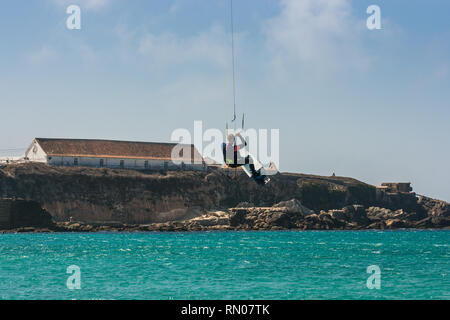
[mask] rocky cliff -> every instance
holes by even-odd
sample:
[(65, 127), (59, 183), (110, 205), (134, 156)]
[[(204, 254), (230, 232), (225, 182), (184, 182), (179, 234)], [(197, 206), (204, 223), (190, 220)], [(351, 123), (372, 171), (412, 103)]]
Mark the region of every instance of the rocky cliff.
[(377, 199), (375, 187), (350, 178), (340, 177), (325, 177), (285, 173), (272, 177), (272, 181), (264, 187), (258, 186), (244, 174), (238, 173), (234, 178), (234, 171), (215, 169), (208, 172), (193, 172), (183, 171), (162, 173), (107, 169), (56, 167), (28, 163), (30, 164), (10, 165), (0, 169), (0, 197), (17, 198), (38, 202), (50, 213), (56, 222), (78, 221), (84, 223), (97, 224), (101, 223), (138, 224), (162, 223), (192, 219), (214, 211), (227, 210), (242, 202), (251, 203), (251, 207), (270, 207), (282, 201), (296, 199), (320, 216), (321, 212), (332, 212), (331, 216), (339, 215), (338, 211), (349, 206), (358, 205), (368, 208), (372, 207), (395, 211), (400, 210), (413, 215), (419, 220), (434, 216), (447, 216), (450, 211), (448, 205), (444, 202), (423, 197), (416, 198), (413, 194), (392, 201)]
[(431, 228), (438, 229), (450, 229), (450, 215), (429, 215), (424, 218), (416, 213), (405, 212), (401, 209), (394, 211), (385, 208), (373, 207), (366, 208), (361, 205), (347, 206), (341, 209), (334, 209), (317, 213), (305, 207), (296, 199), (284, 201), (271, 207), (254, 207), (247, 203), (241, 204), (237, 207), (219, 211), (212, 211), (197, 217), (180, 221), (172, 221), (161, 223), (144, 224), (100, 223), (72, 222), (59, 222), (47, 227), (22, 227), (0, 231), (1, 232), (89, 232), (109, 231), (118, 232), (168, 231), (172, 232), (193, 231), (261, 230), (364, 230), (375, 229), (379, 230), (404, 228), (427, 229)]
[(169, 222), (144, 226), (135, 226), (136, 230), (161, 231), (195, 231), (218, 230), (288, 230), (292, 229), (301, 230), (358, 230), (377, 229), (381, 230), (388, 229), (411, 228), (420, 229), (435, 228), (450, 229), (450, 217), (448, 210), (446, 216), (440, 215), (436, 216), (430, 215), (424, 217), (416, 213), (407, 213), (401, 209), (394, 211), (385, 208), (373, 207), (366, 208), (361, 205), (354, 205), (327, 211), (323, 210), (317, 213), (305, 207), (296, 199), (284, 201), (271, 207), (236, 207), (223, 211), (211, 212), (195, 218), (180, 222)]
[(34, 201), (29, 201), (14, 199), (0, 199), (0, 230), (16, 229), (18, 228), (27, 227), (46, 228), (54, 226), (51, 215), (45, 210), (41, 208), (40, 204)]

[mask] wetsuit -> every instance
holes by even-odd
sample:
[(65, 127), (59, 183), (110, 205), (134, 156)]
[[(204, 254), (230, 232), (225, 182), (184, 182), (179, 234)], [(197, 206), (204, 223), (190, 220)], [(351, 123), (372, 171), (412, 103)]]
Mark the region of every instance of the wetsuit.
[(245, 142), (244, 140), (244, 144), (239, 145), (228, 143), (229, 144), (222, 143), (222, 148), (224, 161), (228, 167), (235, 168), (248, 164), (252, 175), (257, 175), (254, 164), (250, 162), (250, 156), (243, 158), (239, 155), (239, 149), (243, 146), (247, 146), (246, 140)]

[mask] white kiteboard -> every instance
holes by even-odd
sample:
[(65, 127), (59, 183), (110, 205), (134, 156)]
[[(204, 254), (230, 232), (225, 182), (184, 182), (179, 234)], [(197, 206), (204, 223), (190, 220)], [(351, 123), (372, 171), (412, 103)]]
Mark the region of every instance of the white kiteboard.
[[(250, 154), (244, 149), (240, 149), (240, 155), (244, 158), (248, 156), (249, 156), (250, 160), (253, 164), (255, 168), (255, 171), (260, 172), (260, 174), (256, 176), (253, 175), (251, 170), (250, 168), (250, 164), (246, 164), (242, 166), (241, 167), (248, 176), (254, 179), (256, 179), (261, 176), (263, 175), (265, 176), (264, 170), (265, 170), (263, 165), (254, 157)], [(264, 183), (268, 183), (271, 179), (267, 177), (264, 178)]]

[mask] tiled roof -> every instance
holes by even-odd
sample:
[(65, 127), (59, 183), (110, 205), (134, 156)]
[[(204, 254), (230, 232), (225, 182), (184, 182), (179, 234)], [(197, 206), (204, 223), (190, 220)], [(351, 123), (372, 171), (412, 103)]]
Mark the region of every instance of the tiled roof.
[[(137, 159), (148, 159), (171, 160), (171, 155), (173, 148), (178, 144), (172, 143), (138, 142), (106, 140), (74, 139), (59, 139), (37, 138), (35, 139), (47, 155), (52, 156), (60, 156), (108, 158)], [(202, 163), (201, 156), (193, 145), (184, 145), (191, 148), (191, 157), (193, 162), (198, 163)], [(182, 153), (177, 160), (183, 160), (187, 162), (188, 158), (184, 159), (185, 158)]]

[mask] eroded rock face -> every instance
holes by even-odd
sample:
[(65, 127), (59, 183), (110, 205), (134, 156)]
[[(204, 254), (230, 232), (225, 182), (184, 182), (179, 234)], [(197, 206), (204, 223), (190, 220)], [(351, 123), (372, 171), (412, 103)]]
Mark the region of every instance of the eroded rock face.
[(387, 229), (393, 229), (404, 228), (408, 228), (410, 225), (410, 223), (406, 221), (398, 219), (389, 219), (384, 222)]
[[(81, 222), (61, 222), (47, 228), (37, 227), (21, 227), (8, 232), (49, 232), (53, 231), (66, 232), (128, 231), (170, 231), (174, 232), (181, 231), (250, 230), (353, 230), (415, 228), (445, 228), (450, 229), (450, 218), (441, 216), (429, 216), (420, 220), (409, 220), (409, 214), (402, 210), (392, 211), (388, 209), (373, 207), (366, 209), (360, 205), (352, 206), (347, 206), (339, 210), (321, 211), (317, 214), (301, 205), (297, 199), (285, 202), (269, 207), (256, 207), (234, 208), (218, 211), (212, 211), (190, 219), (160, 223), (144, 224), (98, 223), (97, 224)], [(294, 208), (290, 204), (295, 204)]]
[(314, 212), (315, 211), (309, 209), (302, 205), (300, 201), (296, 199), (292, 199), (288, 201), (283, 201), (273, 206), (275, 208), (285, 208), (288, 212), (295, 213), (299, 214), (303, 216), (307, 216), (313, 214)]
[(399, 220), (417, 221), (426, 218), (427, 214), (421, 211), (419, 212), (407, 212), (402, 209), (397, 210), (393, 211), (389, 209), (376, 207), (371, 207), (367, 209), (367, 215), (369, 219), (376, 220), (401, 219)]
[(389, 209), (374, 207), (366, 209), (360, 205), (347, 206), (338, 210), (321, 211), (317, 214), (302, 205), (298, 199), (287, 200), (270, 207), (247, 207), (233, 208), (223, 211), (208, 213), (199, 217), (182, 222), (170, 223), (148, 226), (149, 230), (170, 230), (175, 231), (196, 230), (287, 230), (291, 229), (304, 230), (353, 230), (376, 229), (423, 228), (450, 228), (450, 219), (443, 217), (429, 217), (418, 221), (417, 213), (408, 213), (401, 210), (393, 211)]
[[(147, 224), (190, 219), (209, 211), (222, 210), (233, 207), (244, 201), (249, 206), (268, 207), (280, 202), (298, 198), (305, 207), (315, 210), (328, 210), (356, 202), (363, 203), (374, 201), (375, 192), (373, 187), (353, 179), (336, 177), (328, 178), (295, 174), (286, 174), (273, 176), (269, 184), (262, 188), (240, 170), (234, 178), (234, 171), (230, 172), (217, 169), (206, 172), (171, 171), (166, 173), (111, 169), (101, 169), (77, 167), (53, 167), (42, 164), (31, 163), (18, 165), (10, 165), (0, 170), (0, 197), (16, 197), (41, 203), (46, 210), (50, 212), (55, 221), (64, 222), (71, 219), (88, 223), (107, 222), (118, 222), (126, 224)], [(306, 215), (308, 212), (293, 202), (285, 204), (292, 210), (302, 210)]]
[(26, 227), (47, 228), (53, 226), (51, 215), (47, 211), (42, 208), (40, 204), (34, 201), (27, 201), (19, 199), (0, 199), (0, 230), (4, 230), (22, 228)]
[[(39, 164), (9, 165), (0, 169), (0, 196), (24, 199), (40, 203), (64, 229), (67, 221), (79, 221), (80, 227), (96, 230), (101, 226), (109, 229), (114, 222), (119, 229), (130, 227), (169, 230), (186, 230), (208, 228), (290, 229), (346, 229), (385, 228), (400, 225), (393, 222), (387, 224), (388, 220), (395, 219), (412, 222), (407, 227), (430, 228), (435, 226), (446, 227), (450, 216), (450, 205), (445, 202), (424, 197), (417, 199), (412, 195), (396, 198), (386, 204), (391, 209), (387, 209), (376, 198), (375, 188), (351, 178), (335, 177), (324, 177), (289, 173), (273, 176), (270, 183), (261, 188), (245, 175), (217, 169), (206, 172), (140, 172), (131, 170), (55, 167)], [(228, 220), (210, 217), (211, 212), (226, 212)]]
[(299, 216), (304, 216), (299, 213), (291, 211), (285, 208), (278, 208), (272, 207), (270, 208), (253, 208), (249, 209), (243, 208), (234, 208), (229, 210), (230, 218), (230, 226), (239, 229), (252, 229), (256, 230), (265, 229), (271, 229), (274, 227), (278, 227), (288, 229), (295, 228)]
[(450, 204), (444, 201), (432, 199), (424, 196), (419, 196), (418, 203), (428, 214), (434, 217), (450, 217)]
[[(270, 207), (249, 207), (233, 208), (221, 212), (222, 221), (216, 224), (209, 221), (219, 221), (216, 214), (207, 214), (196, 219), (197, 225), (193, 227), (204, 226), (212, 226), (217, 230), (285, 230), (289, 229), (312, 230), (353, 230), (376, 229), (421, 228), (450, 228), (450, 218), (433, 216), (422, 219), (416, 212), (408, 213), (401, 209), (394, 211), (385, 208), (373, 207), (366, 209), (360, 205), (347, 206), (338, 210), (321, 211), (317, 214), (302, 205), (298, 199), (287, 200)], [(193, 219), (185, 223), (191, 226)], [(198, 230), (205, 230), (204, 227)]]
[(252, 203), (248, 202), (242, 202), (238, 204), (237, 203), (236, 208), (247, 208), (254, 207), (256, 206)]

